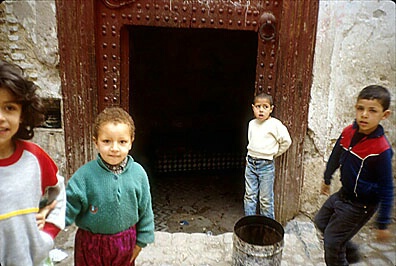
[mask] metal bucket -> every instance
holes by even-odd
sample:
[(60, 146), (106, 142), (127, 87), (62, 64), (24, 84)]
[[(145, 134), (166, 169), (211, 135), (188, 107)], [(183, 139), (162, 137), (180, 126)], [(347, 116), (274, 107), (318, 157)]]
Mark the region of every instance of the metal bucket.
[(277, 266), (281, 265), (282, 254), (284, 242), (283, 240), (284, 234), (284, 230), (281, 224), (274, 220), (268, 217), (253, 215), (255, 216), (246, 216), (240, 219), (234, 226), (232, 264), (234, 266)]

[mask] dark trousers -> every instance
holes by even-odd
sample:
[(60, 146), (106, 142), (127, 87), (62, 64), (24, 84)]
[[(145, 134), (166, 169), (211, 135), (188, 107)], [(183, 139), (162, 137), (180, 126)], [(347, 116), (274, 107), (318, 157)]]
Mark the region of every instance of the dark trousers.
[(315, 216), (315, 223), (318, 229), (323, 233), (325, 254), (325, 261), (327, 266), (345, 266), (350, 264), (347, 259), (348, 255), (348, 252), (356, 251), (357, 248), (351, 243), (351, 240), (356, 233), (366, 224), (373, 215), (377, 209), (377, 205), (366, 205), (354, 203), (344, 198), (339, 190), (329, 197)]

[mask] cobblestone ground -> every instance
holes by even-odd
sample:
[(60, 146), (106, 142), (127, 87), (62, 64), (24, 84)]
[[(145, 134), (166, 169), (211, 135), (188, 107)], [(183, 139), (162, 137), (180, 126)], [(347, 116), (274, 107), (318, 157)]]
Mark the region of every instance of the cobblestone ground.
[[(146, 266), (152, 265), (163, 266), (220, 266), (231, 265), (233, 244), (232, 239), (233, 226), (243, 215), (242, 199), (243, 195), (243, 180), (231, 178), (227, 179), (214, 175), (209, 179), (197, 179), (191, 182), (180, 177), (176, 178), (169, 177), (161, 183), (157, 180), (152, 181), (153, 203), (156, 225), (156, 242), (143, 249), (135, 265)], [(307, 216), (300, 215), (285, 226), (284, 246), (281, 266), (324, 266), (323, 253), (323, 243), (312, 222)], [(359, 244), (362, 255), (362, 261), (353, 265), (360, 266), (396, 266), (396, 219), (394, 222), (390, 228), (394, 237), (389, 243), (380, 243), (375, 240), (373, 228), (373, 221), (371, 221), (355, 236), (354, 241)], [(73, 266), (73, 258), (74, 236), (76, 229), (75, 225), (60, 233), (56, 240), (56, 248), (68, 256), (55, 266)], [(184, 190), (188, 193), (179, 193)], [(224, 189), (225, 185), (229, 189)]]
[[(232, 232), (223, 233), (218, 235), (210, 235), (206, 233), (173, 233), (156, 231), (156, 239), (155, 243), (143, 249), (137, 260), (136, 266), (227, 266), (232, 265), (232, 253), (233, 251)], [(325, 266), (323, 255), (323, 243), (312, 222), (305, 216), (301, 215), (289, 222), (285, 228), (284, 245), (281, 266)], [(362, 257), (361, 262), (352, 265), (359, 266), (392, 266), (396, 265), (396, 225), (394, 222), (390, 228), (393, 233), (393, 239), (387, 243), (380, 243), (375, 240), (372, 222), (367, 225), (355, 236), (354, 241), (359, 244)], [(69, 256), (55, 265), (58, 266), (73, 266), (73, 242), (76, 229), (73, 225), (67, 231), (61, 232), (58, 238), (56, 247), (66, 253)]]

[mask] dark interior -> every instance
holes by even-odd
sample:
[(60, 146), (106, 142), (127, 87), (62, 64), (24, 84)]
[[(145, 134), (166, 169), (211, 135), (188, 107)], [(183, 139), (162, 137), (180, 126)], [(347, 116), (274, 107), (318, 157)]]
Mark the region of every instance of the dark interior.
[(257, 33), (252, 31), (243, 31), (204, 29), (188, 29), (134, 26), (129, 28), (130, 48), (130, 110), (136, 124), (136, 134), (132, 152), (133, 157), (145, 167), (151, 175), (198, 172), (219, 172), (243, 168), (246, 149), (247, 124), (252, 115), (250, 104), (254, 91), (257, 45)]

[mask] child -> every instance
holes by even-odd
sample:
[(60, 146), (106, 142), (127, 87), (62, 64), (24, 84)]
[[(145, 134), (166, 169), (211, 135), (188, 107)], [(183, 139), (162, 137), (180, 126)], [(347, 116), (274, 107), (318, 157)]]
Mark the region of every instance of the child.
[[(15, 65), (0, 60), (0, 191), (0, 265), (6, 266), (33, 265), (41, 265), (48, 256), (50, 250), (54, 244), (53, 240), (60, 230), (64, 228), (65, 218), (65, 195), (64, 180), (58, 173), (58, 168), (50, 157), (36, 144), (26, 141), (33, 137), (33, 128), (40, 124), (43, 117), (41, 100), (36, 93), (36, 86), (24, 77), (22, 69)], [(36, 224), (36, 218), (40, 205), (40, 201), (54, 209), (46, 217), (46, 223)], [(56, 199), (56, 206), (51, 205)], [(43, 212), (48, 213), (48, 209)]]
[(87, 265), (104, 265), (121, 266), (132, 264), (142, 248), (154, 241), (154, 222), (148, 177), (142, 166), (136, 162), (128, 154), (134, 140), (135, 128), (133, 120), (127, 112), (117, 106), (106, 109), (98, 115), (94, 124), (93, 135), (94, 143), (99, 153), (97, 159), (89, 162), (78, 169), (68, 182), (67, 190), (67, 199), (66, 224), (70, 226), (74, 221), (79, 228), (75, 238), (75, 254), (74, 261), (76, 266)]
[(365, 225), (380, 206), (377, 221), (378, 230), (377, 234), (378, 240), (387, 240), (390, 236), (390, 232), (386, 229), (391, 220), (391, 213), (393, 198), (393, 181), (391, 160), (393, 153), (391, 146), (384, 134), (384, 129), (379, 123), (390, 116), (390, 94), (386, 88), (379, 86), (373, 85), (364, 88), (358, 95), (355, 107), (356, 111), (356, 117), (354, 123), (343, 130), (332, 151), (324, 175), (324, 180), (321, 190), (322, 194), (329, 195), (332, 176), (336, 169), (340, 168), (342, 186), (340, 190), (329, 197), (315, 217), (315, 223), (324, 236), (325, 261), (327, 265), (348, 265), (359, 260), (358, 248), (351, 241), (354, 235)]
[(284, 153), (291, 146), (291, 139), (287, 129), (278, 119), (270, 116), (274, 108), (272, 96), (265, 93), (259, 93), (254, 99), (252, 107), (255, 118), (249, 122), (248, 129), (248, 140), (245, 176), (245, 184), (244, 207), (245, 215), (255, 215), (258, 199), (260, 203), (260, 214), (270, 218), (274, 219), (274, 197), (273, 189), (275, 174), (275, 170), (274, 159)]

